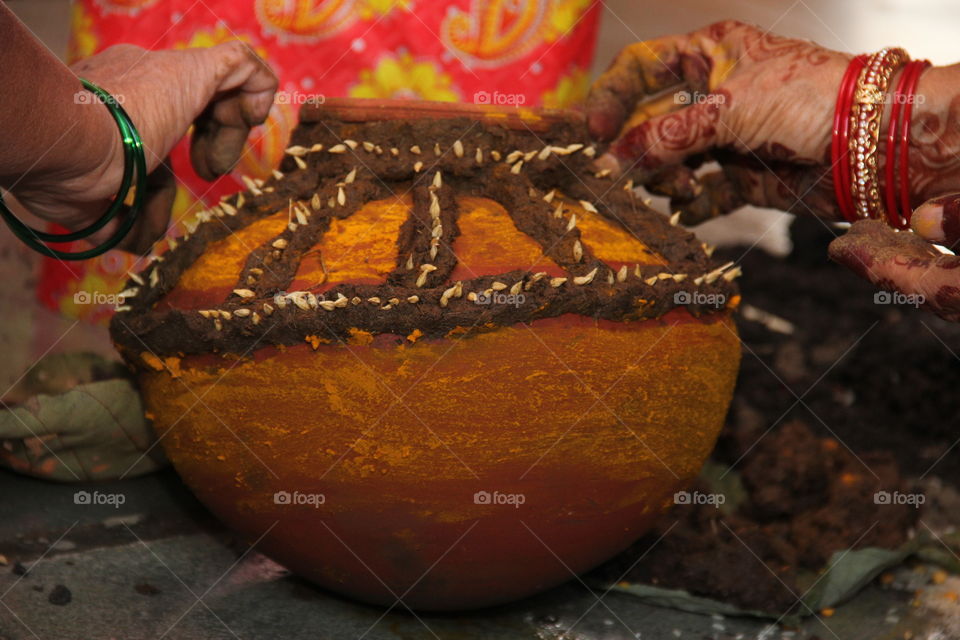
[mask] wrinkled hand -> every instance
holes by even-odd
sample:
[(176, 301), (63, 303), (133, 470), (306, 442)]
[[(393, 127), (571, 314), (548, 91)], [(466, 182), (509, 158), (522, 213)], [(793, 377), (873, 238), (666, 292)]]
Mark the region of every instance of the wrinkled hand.
[[(231, 170), (238, 159), (251, 127), (266, 120), (278, 81), (267, 65), (243, 43), (235, 41), (208, 48), (161, 51), (148, 51), (132, 45), (116, 45), (71, 67), (78, 76), (88, 79), (116, 97), (129, 114), (143, 139), (149, 176), (144, 210), (139, 222), (119, 247), (136, 252), (145, 251), (166, 229), (175, 192), (173, 176), (166, 162), (168, 153), (194, 123), (190, 157), (196, 172), (208, 181)], [(101, 156), (75, 167), (69, 175), (43, 176), (34, 181), (26, 181), (14, 191), (19, 201), (35, 214), (70, 228), (79, 228), (97, 219), (105, 210), (120, 186), (124, 162), (117, 129), (106, 107), (92, 99), (76, 106), (80, 109), (98, 109), (99, 117), (108, 119), (115, 137), (105, 142)], [(90, 238), (94, 243), (110, 236), (115, 227), (114, 222)]]
[[(748, 204), (842, 220), (833, 189), (830, 149), (836, 93), (852, 56), (819, 47), (812, 42), (783, 38), (739, 22), (725, 21), (688, 34), (632, 44), (623, 50), (592, 88), (587, 104), (588, 125), (593, 136), (612, 143), (601, 164), (628, 173), (654, 193), (668, 196), (685, 224), (695, 224)], [(910, 160), (910, 187), (915, 206), (935, 198), (915, 211), (912, 225), (916, 234), (883, 233), (874, 225), (864, 225), (831, 246), (831, 256), (881, 287), (898, 289), (906, 295), (922, 295), (928, 308), (955, 321), (960, 304), (960, 270), (924, 240), (960, 245), (960, 196), (940, 197), (960, 189), (960, 74), (950, 67), (929, 69), (923, 77), (917, 93), (926, 99), (914, 107)], [(692, 171), (707, 157), (720, 163), (721, 171), (696, 177)], [(878, 159), (881, 169), (885, 163), (882, 144)]]

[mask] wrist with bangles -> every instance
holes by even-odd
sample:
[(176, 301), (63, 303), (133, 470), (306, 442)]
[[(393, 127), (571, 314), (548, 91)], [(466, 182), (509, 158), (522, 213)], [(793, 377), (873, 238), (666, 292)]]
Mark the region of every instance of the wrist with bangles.
[[(0, 214), (16, 236), (29, 247), (44, 255), (63, 260), (82, 260), (94, 257), (106, 252), (120, 243), (134, 225), (142, 207), (146, 181), (146, 166), (142, 141), (138, 132), (129, 116), (113, 96), (89, 81), (81, 79), (83, 86), (108, 108), (120, 131), (124, 155), (124, 170), (119, 190), (114, 200), (103, 215), (93, 223), (77, 231), (66, 233), (53, 233), (37, 230), (23, 223), (8, 209), (0, 193)], [(66, 252), (51, 248), (45, 243), (62, 243), (88, 238), (105, 226), (120, 213), (121, 221), (114, 233), (104, 242), (90, 249), (76, 252)], [(133, 192), (132, 203), (125, 204), (132, 188)]]
[[(911, 61), (904, 49), (886, 48), (871, 55), (859, 55), (852, 59), (839, 87), (834, 116), (831, 158), (835, 196), (844, 218), (851, 223), (859, 219), (884, 219), (892, 228), (909, 229), (911, 215), (908, 155), (910, 143), (910, 123), (920, 76), (931, 63), (926, 60)], [(880, 129), (892, 77), (902, 70), (892, 97), (892, 106), (886, 135), (882, 137)], [(878, 159), (881, 143), (884, 147), (885, 165), (881, 176)]]

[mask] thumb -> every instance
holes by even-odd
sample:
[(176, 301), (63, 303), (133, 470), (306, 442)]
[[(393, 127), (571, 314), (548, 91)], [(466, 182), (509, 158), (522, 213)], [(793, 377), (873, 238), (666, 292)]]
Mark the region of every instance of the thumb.
[(645, 168), (649, 169), (668, 164), (680, 164), (687, 157), (701, 153), (722, 144), (720, 132), (720, 120), (726, 104), (725, 91), (707, 95), (705, 100), (683, 108), (678, 111), (649, 119), (625, 132), (612, 146), (612, 153), (622, 160), (634, 162)]
[(261, 123), (267, 118), (277, 86), (277, 78), (267, 64), (241, 41), (231, 41), (211, 48), (195, 50), (208, 85), (209, 104), (198, 111), (191, 143), (191, 160), (198, 175), (209, 180), (230, 171), (240, 156), (250, 128)]
[(930, 242), (941, 244), (953, 249), (960, 243), (960, 194), (952, 194), (930, 200), (918, 207), (913, 213), (910, 224), (913, 231), (919, 236)]

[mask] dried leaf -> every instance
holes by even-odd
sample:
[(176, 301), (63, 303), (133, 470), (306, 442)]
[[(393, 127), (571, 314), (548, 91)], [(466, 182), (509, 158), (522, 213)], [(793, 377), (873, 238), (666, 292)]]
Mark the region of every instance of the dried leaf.
[[(23, 396), (34, 390), (43, 390), (12, 407), (7, 399), (7, 408), (0, 410), (0, 464), (22, 473), (47, 479), (67, 482), (112, 479), (142, 475), (164, 466), (166, 461), (159, 447), (153, 446), (156, 440), (151, 425), (145, 417), (138, 389), (125, 370), (114, 369), (110, 362), (89, 354), (73, 354), (37, 364), (32, 373), (33, 380), (19, 390)], [(47, 393), (46, 390), (57, 391), (78, 381), (82, 382), (61, 393)], [(125, 376), (97, 380), (105, 372)]]

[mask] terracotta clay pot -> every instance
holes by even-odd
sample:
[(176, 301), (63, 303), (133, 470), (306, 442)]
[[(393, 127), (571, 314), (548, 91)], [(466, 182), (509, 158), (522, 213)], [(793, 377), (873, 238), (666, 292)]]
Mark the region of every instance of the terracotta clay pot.
[[(182, 271), (161, 272), (154, 286), (162, 290), (142, 311), (144, 316), (123, 321), (147, 349), (113, 326), (122, 353), (139, 368), (143, 397), (169, 458), (190, 488), (224, 523), (257, 543), (257, 549), (320, 585), (368, 602), (438, 610), (482, 607), (523, 597), (563, 582), (618, 553), (646, 531), (696, 475), (716, 441), (732, 392), (741, 350), (730, 314), (735, 298), (708, 313), (674, 304), (647, 317), (630, 312), (620, 319), (570, 312), (502, 325), (489, 322), (437, 332), (410, 330), (430, 303), (424, 326), (466, 301), (464, 292), (444, 308), (427, 294), (484, 274), (546, 272), (536, 286), (569, 275), (538, 243), (519, 231), (502, 205), (463, 188), (456, 195), (458, 234), (451, 244), (457, 266), (417, 302), (357, 299), (349, 305), (409, 317), (393, 332), (351, 328), (336, 335), (320, 330), (290, 338), (294, 329), (271, 321), (299, 311), (292, 301), (282, 309), (256, 302), (258, 322), (236, 313), (249, 296), (237, 294), (230, 319), (212, 315), (223, 331), (246, 337), (242, 349), (202, 348), (191, 342), (192, 310), (209, 311), (195, 322), (211, 324), (210, 314), (238, 289), (255, 247), (269, 247), (293, 218), (288, 206), (262, 205), (256, 219), (205, 245)], [(337, 219), (302, 258), (286, 291), (309, 290), (322, 298), (343, 285), (380, 285), (404, 261), (397, 248), (413, 200), (403, 193), (362, 205), (350, 216)], [(671, 262), (611, 219), (568, 200), (559, 223), (565, 226), (573, 213), (583, 245), (619, 279), (623, 265), (647, 277)], [(158, 335), (183, 315), (183, 350), (166, 348)], [(537, 288), (509, 287), (496, 291), (503, 305), (512, 290), (535, 299)], [(306, 310), (324, 320), (346, 310)], [(672, 281), (655, 295), (668, 296), (684, 283)], [(652, 302), (635, 297), (637, 308), (649, 309)]]

